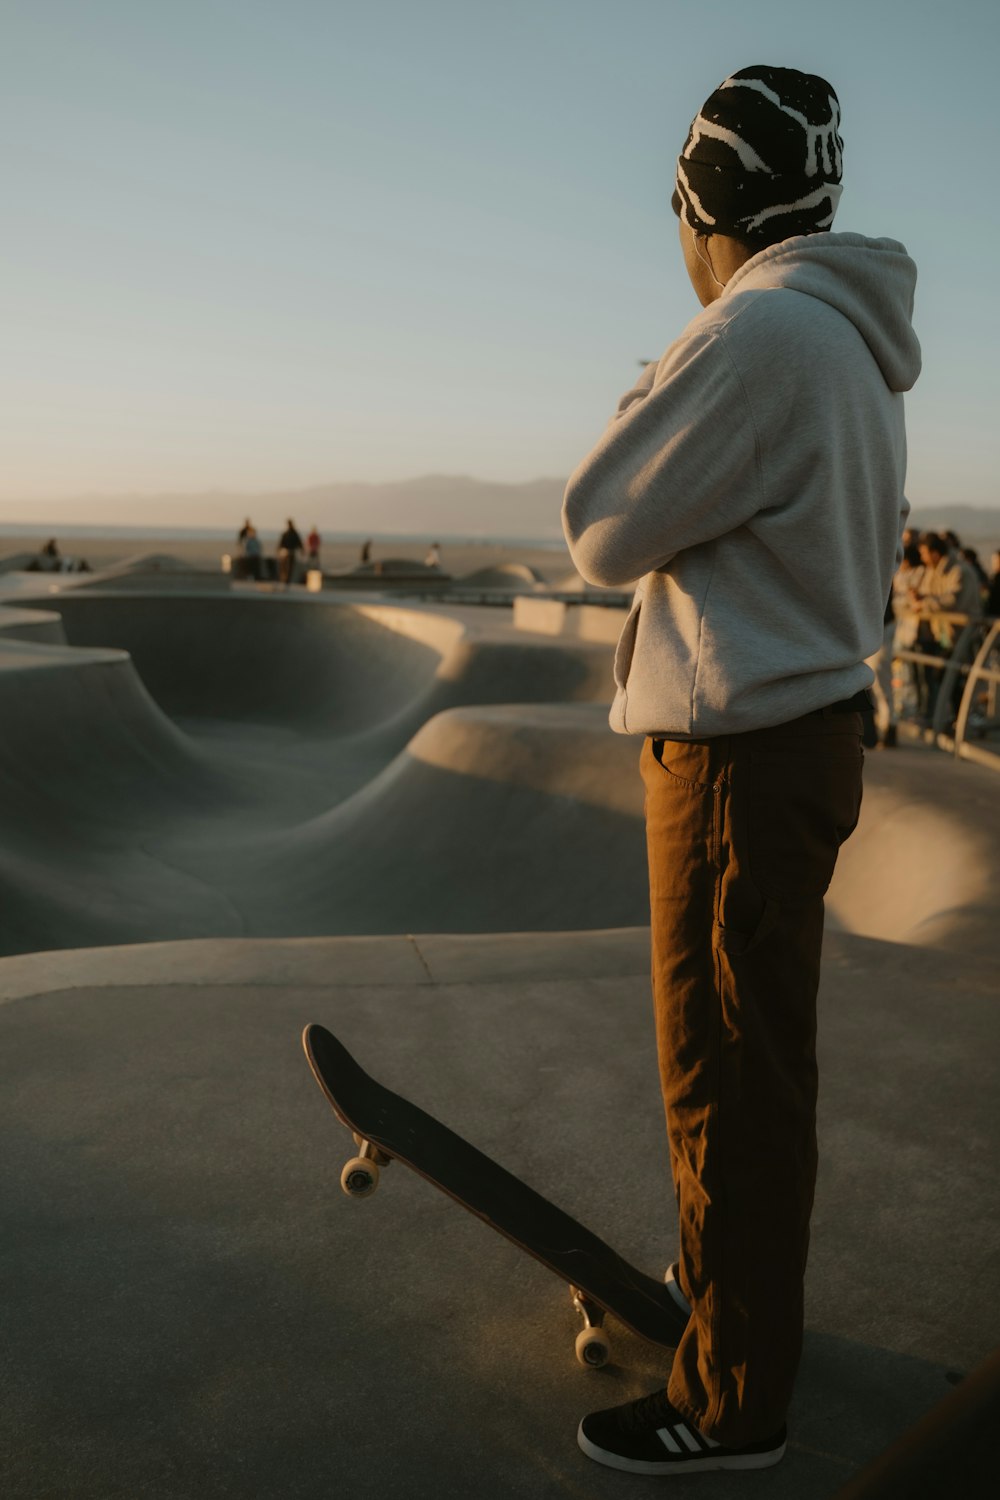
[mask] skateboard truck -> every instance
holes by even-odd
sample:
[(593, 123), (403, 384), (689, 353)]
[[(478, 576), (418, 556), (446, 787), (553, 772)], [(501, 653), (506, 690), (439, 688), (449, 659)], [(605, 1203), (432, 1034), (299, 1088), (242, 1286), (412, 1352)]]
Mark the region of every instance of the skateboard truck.
[(369, 1141), (355, 1132), (354, 1138), (360, 1149), (358, 1155), (347, 1162), (342, 1171), (340, 1180), (343, 1191), (349, 1196), (355, 1198), (363, 1198), (371, 1195), (376, 1189), (379, 1182), (380, 1168), (389, 1166), (391, 1158)]
[(583, 1320), (584, 1326), (577, 1337), (575, 1347), (577, 1360), (586, 1367), (597, 1368), (604, 1366), (610, 1358), (610, 1343), (603, 1329), (605, 1315), (604, 1310), (591, 1300), (578, 1288), (571, 1286), (570, 1291), (573, 1305)]

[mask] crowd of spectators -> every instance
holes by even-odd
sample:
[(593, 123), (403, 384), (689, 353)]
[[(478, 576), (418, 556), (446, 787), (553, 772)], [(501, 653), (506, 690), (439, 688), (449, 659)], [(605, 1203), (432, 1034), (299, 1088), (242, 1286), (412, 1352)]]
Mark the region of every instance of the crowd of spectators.
[(274, 559), (266, 557), (257, 529), (248, 516), (237, 536), (239, 551), (236, 573), (240, 576), (257, 581), (274, 578), (284, 585), (297, 581), (299, 573), (299, 557), (303, 554), (306, 570), (318, 570), (321, 566), (320, 558), (321, 538), (315, 523), (304, 542), (292, 519), (288, 518), (284, 529), (278, 541)]
[[(903, 532), (903, 557), (886, 610), (883, 648), (869, 661), (877, 677), (874, 685), (878, 741), (885, 749), (896, 744), (900, 694), (895, 691), (898, 684), (910, 695), (918, 722), (926, 726), (933, 722), (945, 670), (928, 662), (907, 663), (903, 683), (893, 682), (893, 664), (898, 652), (909, 649), (925, 657), (950, 657), (965, 623), (987, 616), (1000, 616), (1000, 551), (993, 552), (988, 573), (974, 548), (964, 547), (953, 530), (916, 532), (910, 529)], [(953, 723), (965, 682), (957, 678), (947, 718)]]
[[(283, 585), (303, 581), (303, 574), (315, 570), (321, 571), (321, 537), (315, 522), (304, 542), (293, 520), (289, 517), (276, 545), (274, 557), (266, 556), (257, 529), (248, 516), (237, 535), (238, 552), (233, 570), (238, 578), (260, 581), (278, 581)], [(382, 564), (373, 560), (374, 541), (370, 538), (363, 542), (360, 551), (359, 566), (381, 572)], [(441, 543), (433, 541), (422, 564), (426, 568), (442, 572)]]

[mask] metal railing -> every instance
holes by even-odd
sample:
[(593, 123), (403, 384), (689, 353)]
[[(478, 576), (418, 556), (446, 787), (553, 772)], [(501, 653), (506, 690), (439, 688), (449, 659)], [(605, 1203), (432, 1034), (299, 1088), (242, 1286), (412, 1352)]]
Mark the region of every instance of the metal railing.
[[(1000, 719), (997, 700), (1000, 683), (1000, 619), (991, 617), (972, 618), (943, 612), (932, 617), (936, 623), (946, 624), (958, 630), (950, 653), (935, 655), (917, 648), (893, 648), (894, 663), (905, 663), (918, 670), (912, 674), (916, 683), (923, 672), (924, 686), (932, 688), (932, 705), (928, 721), (920, 712), (922, 705), (912, 683), (905, 683), (896, 703), (901, 721), (913, 725), (923, 739), (952, 754), (1000, 771)], [(902, 620), (914, 620), (921, 616), (903, 615)]]

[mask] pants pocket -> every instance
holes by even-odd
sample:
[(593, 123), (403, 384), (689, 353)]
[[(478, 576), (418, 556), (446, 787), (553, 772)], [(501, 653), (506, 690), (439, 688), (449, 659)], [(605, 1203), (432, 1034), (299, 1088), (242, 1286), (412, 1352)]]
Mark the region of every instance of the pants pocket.
[(655, 738), (650, 741), (653, 758), (668, 778), (683, 785), (703, 791), (711, 791), (718, 771), (713, 756), (713, 741), (661, 739)]

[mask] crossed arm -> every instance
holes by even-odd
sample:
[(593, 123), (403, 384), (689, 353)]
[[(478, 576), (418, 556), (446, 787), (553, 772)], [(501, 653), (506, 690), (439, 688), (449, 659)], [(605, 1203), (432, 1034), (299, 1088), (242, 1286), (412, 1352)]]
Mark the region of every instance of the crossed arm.
[(674, 344), (658, 365), (647, 366), (636, 385), (621, 399), (616, 413), (596, 447), (571, 476), (563, 505), (563, 527), (576, 568), (589, 583), (617, 587), (666, 566), (677, 553), (737, 529), (762, 508), (758, 442), (746, 392), (723, 338), (714, 333), (700, 333)]

